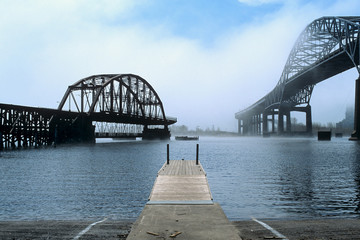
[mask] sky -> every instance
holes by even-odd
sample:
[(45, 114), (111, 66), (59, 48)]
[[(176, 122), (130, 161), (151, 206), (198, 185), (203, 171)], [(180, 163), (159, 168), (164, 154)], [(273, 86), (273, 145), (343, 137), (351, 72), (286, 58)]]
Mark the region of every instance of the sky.
[[(360, 1), (354, 0), (163, 0), (0, 0), (0, 103), (56, 108), (61, 100), (68, 86), (87, 76), (104, 73), (133, 73), (146, 79), (154, 88), (163, 102), (166, 114), (178, 119), (177, 125), (186, 125), (192, 129), (199, 127), (204, 129), (213, 127), (228, 131), (237, 131), (237, 121), (234, 116), (236, 112), (249, 106), (272, 90), (278, 82), (288, 56), (297, 38), (305, 27), (314, 20), (323, 16), (337, 16), (360, 15)], [(344, 118), (346, 106), (353, 104), (355, 80), (359, 77), (357, 72), (355, 68), (316, 85), (311, 100), (313, 121), (322, 123), (337, 122)], [(299, 116), (299, 120), (305, 119), (305, 115)]]

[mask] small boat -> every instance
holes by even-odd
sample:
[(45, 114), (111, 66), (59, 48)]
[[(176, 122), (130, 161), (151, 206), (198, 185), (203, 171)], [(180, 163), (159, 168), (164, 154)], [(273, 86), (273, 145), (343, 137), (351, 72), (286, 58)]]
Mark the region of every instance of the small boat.
[(199, 140), (199, 136), (175, 136), (175, 140), (186, 140), (184, 141), (193, 140)]

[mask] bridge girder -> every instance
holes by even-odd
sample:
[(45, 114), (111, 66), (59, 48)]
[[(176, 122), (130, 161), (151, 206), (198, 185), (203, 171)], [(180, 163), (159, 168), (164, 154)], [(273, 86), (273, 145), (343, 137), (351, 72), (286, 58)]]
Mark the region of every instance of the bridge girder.
[[(360, 25), (360, 17), (322, 17), (314, 21), (307, 26), (300, 35), (290, 53), (279, 81), (274, 89), (270, 93), (265, 96), (266, 101), (265, 108), (272, 108), (277, 107), (285, 102), (293, 104), (291, 105), (309, 104), (311, 97), (312, 90), (316, 83), (324, 80), (329, 77), (356, 66), (357, 71), (360, 73), (359, 60), (359, 53), (360, 43), (359, 39)], [(337, 71), (330, 73), (330, 75), (318, 76), (315, 74), (308, 74), (306, 79), (302, 79), (301, 75), (314, 69), (322, 65), (330, 60), (336, 60), (336, 56), (339, 60), (341, 55), (346, 55), (348, 61)], [(301, 79), (301, 83), (294, 83), (299, 81), (296, 79)], [(302, 97), (306, 92), (306, 98)], [(326, 71), (326, 69), (321, 70)]]
[(360, 74), (360, 57), (359, 53), (360, 45), (359, 35), (360, 29), (360, 16), (348, 16), (346, 17), (323, 17), (315, 20), (306, 27), (300, 35), (294, 45), (290, 53), (278, 82), (274, 89), (254, 104), (234, 115), (238, 119), (254, 114), (258, 114), (273, 109), (278, 109), (284, 106), (288, 106), (293, 107), (299, 105), (309, 105), (314, 86), (318, 83), (337, 74), (355, 67)]
[(57, 110), (83, 113), (87, 114), (93, 121), (127, 123), (133, 123), (145, 125), (169, 125), (175, 123), (176, 119), (166, 117), (162, 101), (152, 86), (146, 80), (139, 76), (132, 74), (104, 74), (100, 75), (95, 75), (82, 79), (70, 86), (68, 88)]

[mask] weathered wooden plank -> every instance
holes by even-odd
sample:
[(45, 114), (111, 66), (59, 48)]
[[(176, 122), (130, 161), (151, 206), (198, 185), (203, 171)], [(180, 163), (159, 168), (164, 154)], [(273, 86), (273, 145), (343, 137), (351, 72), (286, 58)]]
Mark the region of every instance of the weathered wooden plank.
[(195, 160), (171, 160), (170, 159), (169, 164), (164, 164), (164, 166), (159, 170), (158, 174), (161, 175), (202, 175), (206, 173), (202, 169), (201, 165), (196, 165), (196, 164)]
[(206, 176), (203, 170), (201, 165), (196, 165), (196, 162), (191, 160), (170, 160), (169, 164), (165, 164), (158, 173), (158, 176), (156, 180), (149, 198), (150, 201), (187, 201), (208, 200), (212, 200), (211, 195)]
[(173, 236), (168, 233), (175, 232), (183, 232), (180, 238), (192, 240), (207, 239), (226, 239), (241, 240), (237, 233), (226, 217), (219, 205), (213, 203), (207, 179), (206, 174), (201, 165), (196, 165), (195, 161), (177, 160), (172, 160), (168, 165), (164, 165), (160, 170), (154, 184), (149, 200), (142, 213), (134, 225), (128, 238), (129, 240), (142, 239), (146, 239), (149, 237), (147, 232), (150, 228), (151, 232), (161, 233), (161, 236)]

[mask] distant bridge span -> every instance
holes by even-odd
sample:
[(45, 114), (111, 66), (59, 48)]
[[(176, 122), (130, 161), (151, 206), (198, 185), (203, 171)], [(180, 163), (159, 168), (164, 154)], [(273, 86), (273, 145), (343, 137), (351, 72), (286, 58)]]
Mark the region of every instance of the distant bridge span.
[(132, 74), (102, 74), (92, 76), (82, 79), (67, 88), (66, 92), (57, 109), (38, 108), (6, 104), (0, 104), (0, 149), (27, 146), (34, 146), (65, 142), (93, 142), (96, 137), (104, 138), (141, 137), (145, 139), (168, 139), (170, 135), (168, 126), (177, 122), (176, 118), (166, 116), (163, 104), (153, 87), (142, 77)]
[[(291, 132), (290, 111), (300, 111), (306, 113), (306, 123), (307, 131), (310, 135), (312, 130), (311, 110), (310, 101), (314, 86), (318, 83), (354, 67), (355, 67), (360, 74), (359, 57), (360, 41), (359, 42), (360, 22), (360, 17), (356, 16), (347, 16), (345, 17), (323, 17), (315, 20), (307, 26), (300, 35), (291, 51), (279, 80), (275, 88), (262, 98), (252, 105), (245, 109), (236, 113), (235, 116), (239, 123), (239, 133), (245, 135), (259, 135), (277, 131), (278, 135), (287, 132)], [(357, 99), (355, 109), (355, 120), (353, 138), (360, 137), (359, 131), (360, 129), (359, 102)], [(356, 92), (356, 100), (360, 95), (360, 85), (357, 83)], [(286, 116), (286, 130), (284, 127), (284, 116)], [(279, 116), (276, 124), (275, 115)], [(272, 123), (271, 127), (267, 124)]]

